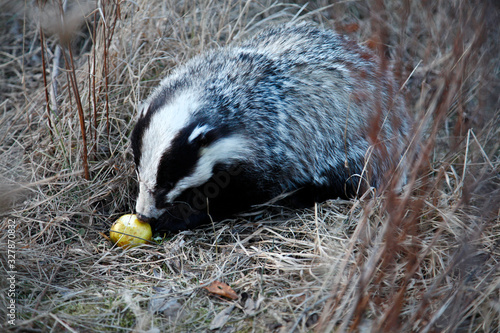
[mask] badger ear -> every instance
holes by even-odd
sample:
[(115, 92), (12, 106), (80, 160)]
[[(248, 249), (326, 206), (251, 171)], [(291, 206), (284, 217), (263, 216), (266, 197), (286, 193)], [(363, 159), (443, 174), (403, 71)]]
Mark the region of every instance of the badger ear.
[(215, 140), (217, 136), (216, 131), (217, 130), (213, 128), (208, 125), (197, 125), (191, 133), (188, 139), (189, 144), (194, 144), (200, 147), (205, 147)]
[(150, 103), (146, 101), (142, 101), (144, 102), (140, 102), (137, 108), (138, 112), (137, 113), (137, 119), (144, 117), (144, 116), (147, 111), (149, 107)]

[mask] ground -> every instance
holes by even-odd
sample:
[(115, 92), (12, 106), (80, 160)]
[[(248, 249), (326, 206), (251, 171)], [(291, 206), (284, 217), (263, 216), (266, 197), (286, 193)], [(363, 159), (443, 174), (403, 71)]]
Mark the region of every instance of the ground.
[[(493, 1), (341, 1), (286, 2), (225, 0), (165, 1), (160, 0), (57, 2), (0, 2), (0, 253), (1, 261), (0, 326), (18, 332), (197, 332), (210, 331), (233, 332), (496, 332), (500, 331), (500, 203), (500, 60), (500, 7)], [(159, 238), (154, 244), (125, 250), (114, 246), (106, 237), (114, 219), (133, 210), (137, 189), (129, 138), (139, 103), (157, 83), (175, 67), (200, 52), (242, 39), (273, 23), (307, 20), (338, 31), (376, 50), (394, 62), (394, 70), (407, 99), (408, 110), (417, 123), (412, 133), (421, 146), (420, 159), (413, 165), (409, 185), (402, 196), (390, 190), (349, 201), (331, 200), (303, 210), (276, 209)], [(216, 280), (228, 285), (237, 293), (237, 300), (215, 295), (203, 288)]]

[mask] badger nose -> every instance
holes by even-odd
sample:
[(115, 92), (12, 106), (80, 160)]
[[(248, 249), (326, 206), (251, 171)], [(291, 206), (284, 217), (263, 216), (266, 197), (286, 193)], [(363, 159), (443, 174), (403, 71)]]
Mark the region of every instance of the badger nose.
[(140, 221), (145, 222), (150, 224), (156, 219), (149, 217), (148, 217), (142, 214), (139, 213), (138, 212), (137, 217)]

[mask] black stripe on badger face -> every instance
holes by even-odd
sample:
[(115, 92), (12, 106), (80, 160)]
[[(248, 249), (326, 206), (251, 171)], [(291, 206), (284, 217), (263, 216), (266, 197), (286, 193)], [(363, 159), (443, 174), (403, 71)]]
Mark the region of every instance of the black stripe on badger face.
[(204, 125), (200, 123), (193, 123), (185, 128), (173, 139), (170, 147), (162, 156), (158, 166), (155, 193), (155, 202), (158, 209), (162, 209), (171, 204), (167, 202), (167, 195), (175, 186), (180, 180), (190, 175), (194, 172), (201, 154), (201, 150), (220, 139), (228, 135), (229, 131), (224, 128), (212, 128), (208, 125)]
[(145, 116), (139, 118), (132, 132), (130, 140), (131, 140), (131, 145), (134, 157), (134, 161), (137, 169), (139, 165), (141, 156), (141, 150), (144, 133), (147, 128), (148, 128), (151, 121), (152, 115), (153, 112), (149, 112), (151, 104), (146, 112)]
[(183, 87), (187, 86), (187, 82), (183, 80), (178, 80), (169, 85), (162, 86), (160, 90), (156, 94), (149, 104), (144, 106), (144, 109), (140, 109), (137, 122), (131, 134), (131, 145), (134, 157), (135, 167), (139, 167), (143, 142), (144, 133), (150, 126), (151, 120), (155, 113), (170, 102), (174, 98), (176, 93)]

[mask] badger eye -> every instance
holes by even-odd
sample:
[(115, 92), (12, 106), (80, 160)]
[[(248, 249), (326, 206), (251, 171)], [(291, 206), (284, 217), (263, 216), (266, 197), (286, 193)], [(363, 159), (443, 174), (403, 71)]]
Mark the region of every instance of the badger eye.
[(156, 208), (160, 209), (164, 208), (168, 206), (166, 199), (166, 194), (169, 192), (165, 191), (158, 191), (155, 195), (154, 200), (155, 198), (155, 204)]
[(209, 133), (205, 133), (199, 136), (195, 141), (198, 146), (202, 148), (208, 146), (213, 140), (213, 136), (211, 132), (207, 132)]
[(160, 188), (159, 186), (155, 189), (154, 196), (158, 202), (159, 199), (160, 200), (165, 200), (166, 197), (170, 191), (174, 188), (176, 183), (171, 181), (167, 182), (164, 182), (161, 186)]

